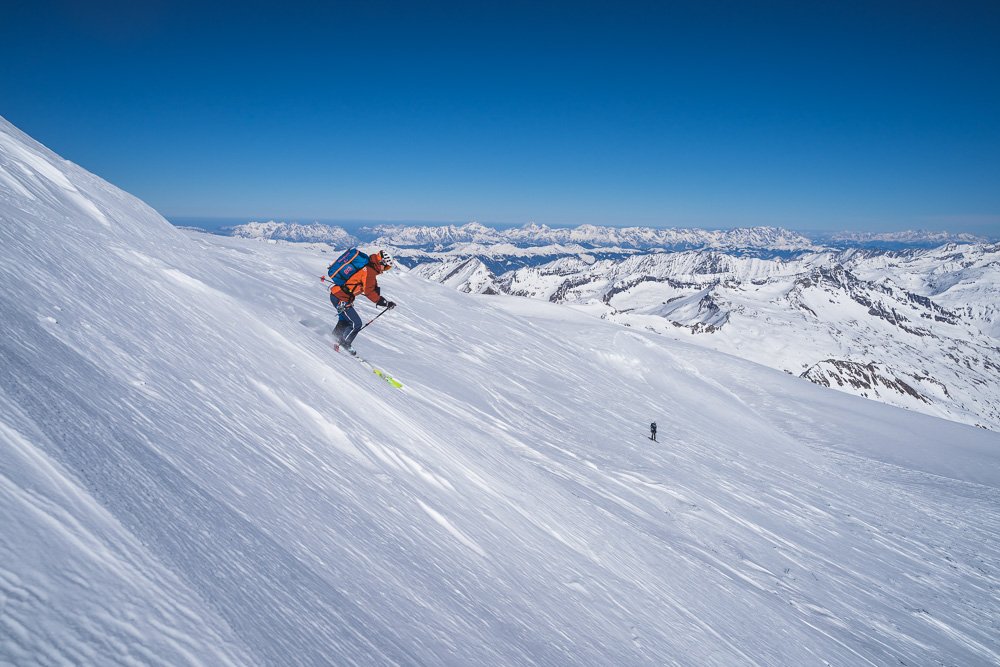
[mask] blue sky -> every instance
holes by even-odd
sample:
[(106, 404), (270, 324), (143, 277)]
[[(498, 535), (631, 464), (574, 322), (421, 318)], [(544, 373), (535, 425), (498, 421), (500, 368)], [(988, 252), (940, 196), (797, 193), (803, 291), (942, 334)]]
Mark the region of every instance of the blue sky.
[(464, 221), (725, 227), (771, 223), (797, 229), (942, 229), (1000, 234), (1000, 2), (769, 2), (609, 3), (451, 2), (261, 3), (108, 2), (54, 3), (43, 0), (5, 9), (0, 28), (0, 114), (59, 153), (142, 198), (169, 217)]

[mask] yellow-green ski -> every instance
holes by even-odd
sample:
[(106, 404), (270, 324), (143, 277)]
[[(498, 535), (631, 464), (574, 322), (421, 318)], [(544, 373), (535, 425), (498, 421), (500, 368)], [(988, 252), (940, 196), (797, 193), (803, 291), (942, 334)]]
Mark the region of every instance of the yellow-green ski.
[(346, 349), (342, 350), (340, 343), (333, 343), (334, 350), (338, 352), (342, 352), (352, 357), (373, 371), (376, 375), (384, 380), (392, 386), (398, 388), (403, 388), (403, 384), (381, 369), (375, 367), (365, 359), (357, 355), (357, 353)]
[(402, 384), (390, 375), (381, 370), (377, 368), (372, 367), (373, 372), (378, 376), (387, 382), (394, 387), (398, 388), (402, 388), (404, 386)]

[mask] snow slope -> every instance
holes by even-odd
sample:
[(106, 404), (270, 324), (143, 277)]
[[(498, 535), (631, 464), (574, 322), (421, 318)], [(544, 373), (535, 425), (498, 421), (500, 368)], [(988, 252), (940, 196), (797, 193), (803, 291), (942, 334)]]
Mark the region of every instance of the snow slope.
[[(1000, 566), (1000, 435), (830, 391), (740, 359), (595, 319), (571, 307), (519, 298), (466, 295), (406, 272), (386, 274), (383, 292), (400, 306), (363, 333), (356, 347), (405, 383), (397, 390), (328, 344), (333, 312), (316, 279), (336, 251), (324, 245), (266, 243), (177, 231), (141, 202), (62, 160), (0, 119), (0, 504), (0, 664), (266, 664), (271, 665), (384, 664), (845, 665), (849, 664), (997, 664)], [(646, 438), (652, 420), (659, 423), (659, 444)]]

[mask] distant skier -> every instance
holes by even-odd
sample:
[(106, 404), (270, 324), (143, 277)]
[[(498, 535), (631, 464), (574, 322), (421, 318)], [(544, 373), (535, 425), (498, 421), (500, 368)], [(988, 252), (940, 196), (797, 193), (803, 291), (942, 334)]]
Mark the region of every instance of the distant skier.
[[(351, 345), (363, 326), (362, 321), (354, 305), (355, 298), (362, 293), (379, 307), (394, 308), (396, 304), (382, 296), (377, 281), (378, 275), (392, 268), (393, 260), (388, 253), (381, 251), (372, 254), (364, 261), (364, 254), (352, 248), (328, 268), (328, 274), (333, 285), (330, 289), (330, 300), (337, 309), (339, 317), (338, 322), (333, 332), (339, 346), (344, 346), (345, 350), (351, 354), (356, 354)], [(341, 278), (346, 274), (346, 279)]]
[(650, 423), (650, 430), (651, 432), (650, 439), (655, 442), (656, 440), (657, 426), (655, 422)]

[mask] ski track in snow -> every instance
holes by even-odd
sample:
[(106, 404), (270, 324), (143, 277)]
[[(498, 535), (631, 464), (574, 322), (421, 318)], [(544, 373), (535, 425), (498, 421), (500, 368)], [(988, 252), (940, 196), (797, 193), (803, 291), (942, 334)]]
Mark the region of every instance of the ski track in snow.
[[(320, 245), (258, 242), (176, 231), (143, 204), (49, 154), (0, 120), (4, 161), (0, 161), (0, 322), (0, 664), (382, 664), (847, 665), (1000, 663), (1000, 437), (996, 434), (846, 396), (729, 356), (606, 323), (563, 306), (525, 299), (465, 295), (398, 270), (382, 277), (383, 292), (400, 306), (364, 331), (355, 343), (362, 355), (404, 382), (398, 390), (329, 345), (336, 316), (317, 278), (336, 250)], [(13, 167), (26, 151), (45, 161), (104, 216), (85, 219), (75, 197)], [(658, 443), (647, 439), (651, 420), (659, 423)], [(378, 311), (362, 301), (365, 321)]]

